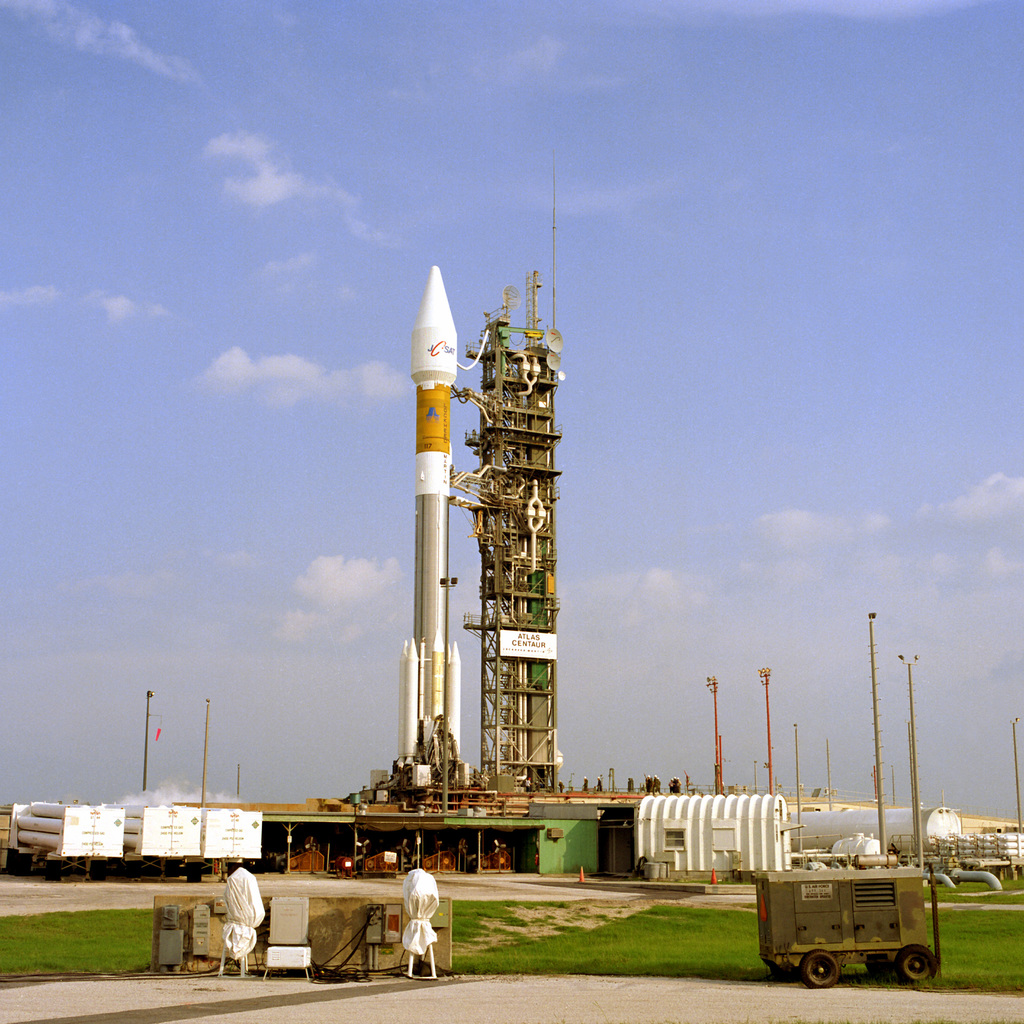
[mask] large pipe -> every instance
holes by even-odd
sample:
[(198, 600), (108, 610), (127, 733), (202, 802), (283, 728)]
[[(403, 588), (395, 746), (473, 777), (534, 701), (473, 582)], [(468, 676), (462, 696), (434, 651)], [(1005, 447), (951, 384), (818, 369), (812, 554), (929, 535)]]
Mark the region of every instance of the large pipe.
[(1002, 891), (1002, 887), (998, 878), (990, 872), (979, 870), (967, 870), (956, 868), (949, 873), (955, 883), (966, 882), (984, 882), (991, 890)]

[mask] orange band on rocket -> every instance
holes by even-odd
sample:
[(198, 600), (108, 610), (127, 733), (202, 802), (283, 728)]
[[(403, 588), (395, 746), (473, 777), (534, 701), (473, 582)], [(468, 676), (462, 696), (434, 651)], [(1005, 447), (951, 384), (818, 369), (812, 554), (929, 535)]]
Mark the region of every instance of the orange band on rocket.
[(450, 389), (446, 384), (417, 389), (416, 440), (416, 452), (440, 451), (446, 453), (450, 453)]

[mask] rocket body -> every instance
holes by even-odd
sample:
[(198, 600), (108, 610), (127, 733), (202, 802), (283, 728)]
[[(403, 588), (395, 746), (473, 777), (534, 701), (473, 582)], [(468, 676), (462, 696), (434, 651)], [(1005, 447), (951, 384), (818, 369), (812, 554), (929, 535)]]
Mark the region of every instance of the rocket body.
[[(431, 721), (445, 711), (438, 688), (434, 654), (444, 659), (443, 637), (445, 633), (445, 605), (441, 579), (447, 576), (449, 482), (451, 466), (450, 413), (450, 390), (457, 374), (457, 334), (439, 268), (432, 266), (412, 332), (411, 377), (416, 386), (415, 508), (416, 512), (413, 635), (401, 670), (399, 759), (409, 760), (415, 753), (416, 736), (410, 734), (411, 707), (415, 700), (417, 720)], [(411, 685), (412, 669), (406, 663), (416, 652), (420, 655), (415, 694)]]

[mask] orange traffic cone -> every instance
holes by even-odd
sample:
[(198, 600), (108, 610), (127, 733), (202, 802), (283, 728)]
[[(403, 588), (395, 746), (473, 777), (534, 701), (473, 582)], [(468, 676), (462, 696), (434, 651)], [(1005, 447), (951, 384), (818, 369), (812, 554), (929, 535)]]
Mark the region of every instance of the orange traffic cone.
[(583, 867), (581, 865), (579, 875), (579, 883), (585, 883), (584, 872)]
[(711, 875), (711, 884), (717, 885), (718, 883), (716, 872), (713, 867)]

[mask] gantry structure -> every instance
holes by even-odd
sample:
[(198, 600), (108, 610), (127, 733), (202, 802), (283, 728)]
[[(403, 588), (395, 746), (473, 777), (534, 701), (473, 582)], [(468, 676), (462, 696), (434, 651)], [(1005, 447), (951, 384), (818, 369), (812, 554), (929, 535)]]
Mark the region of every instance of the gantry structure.
[(455, 397), (479, 406), (479, 428), (467, 434), (465, 443), (479, 458), (476, 472), (453, 475), (453, 486), (471, 493), (473, 500), (454, 499), (474, 512), (474, 533), (481, 555), (480, 616), (467, 616), (465, 627), (479, 636), (481, 647), (481, 771), (485, 777), (512, 776), (519, 787), (535, 790), (556, 790), (560, 759), (557, 746), (557, 560), (555, 507), (558, 497), (555, 449), (562, 435), (555, 421), (555, 393), (559, 382), (562, 340), (557, 329), (542, 330), (537, 313), (538, 273), (527, 280), (526, 326), (513, 327), (511, 314), (520, 304), (516, 288), (504, 289), (502, 308), (488, 315), (480, 339), (467, 354), (481, 366), (481, 391), (454, 391)]

